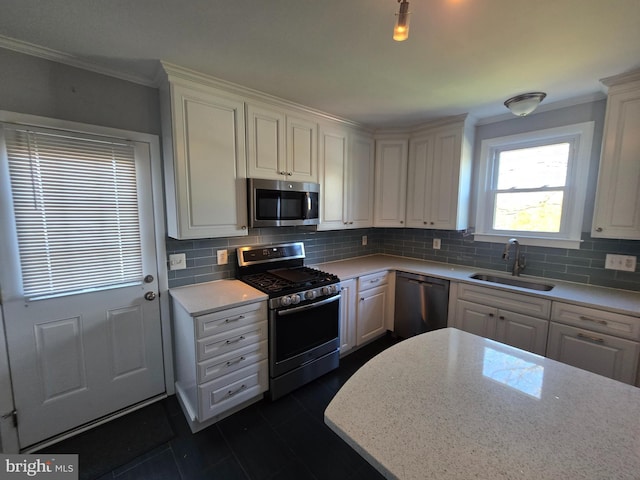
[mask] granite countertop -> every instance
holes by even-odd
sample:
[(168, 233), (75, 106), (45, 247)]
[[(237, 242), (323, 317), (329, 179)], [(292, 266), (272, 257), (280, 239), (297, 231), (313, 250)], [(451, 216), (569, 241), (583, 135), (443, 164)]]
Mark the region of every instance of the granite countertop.
[(421, 260), (382, 254), (372, 255), (314, 265), (315, 267), (336, 275), (342, 280), (354, 278), (370, 273), (386, 270), (394, 270), (427, 275), (453, 281), (506, 290), (549, 299), (555, 301), (563, 301), (584, 306), (605, 309), (609, 311), (640, 317), (640, 292), (629, 291), (603, 287), (587, 285), (525, 275), (521, 275), (521, 279), (527, 279), (555, 285), (552, 290), (545, 292), (471, 279), (470, 276), (479, 272), (486, 272), (502, 276), (510, 276), (504, 272), (495, 272), (490, 270)]
[(336, 395), (325, 411), (325, 423), (356, 450), (387, 478), (404, 480), (485, 478), (490, 479), (638, 479), (640, 470), (640, 389), (635, 387), (455, 329), (447, 328), (412, 337), (386, 350), (368, 362), (350, 378)]
[(268, 295), (238, 280), (228, 279), (230, 280), (221, 280), (174, 288), (170, 289), (170, 293), (173, 299), (179, 303), (190, 315), (195, 316), (210, 313), (232, 307), (251, 303), (267, 299)]

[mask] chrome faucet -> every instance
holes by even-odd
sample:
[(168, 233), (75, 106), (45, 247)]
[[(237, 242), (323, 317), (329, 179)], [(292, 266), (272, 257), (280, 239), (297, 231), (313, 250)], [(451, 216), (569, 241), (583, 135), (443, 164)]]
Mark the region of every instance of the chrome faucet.
[(515, 245), (515, 257), (513, 266), (512, 271), (512, 276), (519, 276), (521, 271), (525, 270), (526, 264), (526, 260), (524, 254), (520, 254), (520, 245), (517, 239), (511, 238), (507, 243), (503, 252), (502, 257), (505, 262), (509, 260), (510, 256), (510, 249), (511, 245)]

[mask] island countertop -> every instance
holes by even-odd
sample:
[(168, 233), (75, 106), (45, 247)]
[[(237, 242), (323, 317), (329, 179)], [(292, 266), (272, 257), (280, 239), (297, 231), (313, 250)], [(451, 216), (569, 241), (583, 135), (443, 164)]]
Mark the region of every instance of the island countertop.
[(452, 328), (447, 328), (412, 337), (386, 350), (368, 362), (350, 378), (336, 395), (325, 411), (325, 423), (356, 450), (387, 478), (404, 480), (417, 479), (636, 479), (640, 478), (640, 389), (629, 385)]

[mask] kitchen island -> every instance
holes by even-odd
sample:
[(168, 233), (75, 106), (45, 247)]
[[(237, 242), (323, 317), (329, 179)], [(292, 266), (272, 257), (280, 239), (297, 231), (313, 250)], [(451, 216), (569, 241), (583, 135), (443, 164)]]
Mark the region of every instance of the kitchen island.
[(325, 423), (387, 478), (405, 480), (416, 479), (640, 479), (640, 389), (626, 384), (452, 328), (445, 328), (413, 337), (388, 349), (372, 359), (353, 375), (338, 392), (325, 411)]

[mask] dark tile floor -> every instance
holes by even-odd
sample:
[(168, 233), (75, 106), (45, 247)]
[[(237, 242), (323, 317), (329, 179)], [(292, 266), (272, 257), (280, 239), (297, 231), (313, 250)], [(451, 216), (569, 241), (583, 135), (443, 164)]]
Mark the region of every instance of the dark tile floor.
[(172, 440), (103, 476), (98, 480), (171, 479), (260, 480), (319, 480), (324, 479), (373, 480), (383, 478), (370, 465), (325, 425), (323, 418), (324, 410), (337, 391), (356, 370), (368, 360), (396, 341), (388, 335), (343, 358), (338, 369), (274, 402), (261, 401), (196, 434), (191, 433), (174, 395), (164, 401), (176, 436)]

